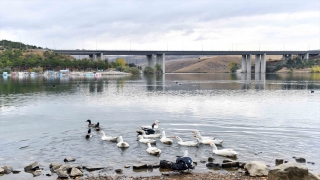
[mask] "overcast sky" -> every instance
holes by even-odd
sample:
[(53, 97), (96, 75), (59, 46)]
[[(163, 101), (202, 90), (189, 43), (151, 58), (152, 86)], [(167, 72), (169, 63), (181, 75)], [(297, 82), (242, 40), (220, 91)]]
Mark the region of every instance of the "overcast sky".
[(115, 1), (105, 0), (0, 0), (0, 23), (1, 39), (20, 41), (30, 44), (45, 47), (60, 49), (128, 49), (151, 50), (155, 49), (168, 50), (256, 50), (295, 50), (320, 49), (320, 0), (218, 0), (214, 1), (184, 0), (172, 0), (168, 1), (160, 0), (119, 0)]

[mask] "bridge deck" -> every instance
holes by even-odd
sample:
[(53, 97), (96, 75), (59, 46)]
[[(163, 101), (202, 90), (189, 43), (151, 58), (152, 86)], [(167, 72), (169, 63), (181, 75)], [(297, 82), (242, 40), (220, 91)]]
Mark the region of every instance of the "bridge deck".
[(265, 53), (268, 55), (276, 55), (293, 54), (295, 55), (300, 54), (304, 54), (309, 53), (309, 55), (318, 55), (320, 54), (320, 50), (302, 51), (142, 51), (114, 50), (52, 50), (55, 52), (63, 54), (76, 55), (84, 55), (99, 54), (103, 53), (103, 55), (146, 55), (157, 54), (161, 54), (165, 53), (165, 55), (234, 55), (261, 54)]

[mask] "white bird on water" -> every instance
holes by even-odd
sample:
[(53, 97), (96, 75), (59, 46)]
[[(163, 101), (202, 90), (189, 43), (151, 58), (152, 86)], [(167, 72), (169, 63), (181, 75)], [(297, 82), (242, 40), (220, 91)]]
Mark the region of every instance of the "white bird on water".
[[(196, 135), (201, 136), (200, 132), (196, 130), (191, 133), (195, 134), (195, 136), (198, 136)], [(204, 139), (216, 139), (214, 137), (204, 136), (201, 137)]]
[(103, 131), (100, 131), (102, 134), (101, 140), (112, 141), (113, 142), (117, 142), (118, 137), (107, 137)]
[(124, 142), (122, 136), (120, 136), (119, 135), (118, 140), (117, 146), (120, 148), (124, 148), (129, 147), (129, 144), (126, 142)]
[(155, 144), (156, 142), (156, 140), (152, 139), (144, 139), (142, 135), (140, 135), (136, 138), (140, 141), (139, 142), (148, 144), (147, 143)]
[(174, 142), (172, 140), (166, 137), (165, 132), (163, 129), (160, 141), (161, 142), (165, 144), (170, 144), (170, 145)]
[(195, 138), (199, 139), (200, 143), (205, 144), (211, 143), (211, 142), (217, 145), (222, 145), (223, 140), (213, 139), (202, 139), (204, 138), (200, 135), (197, 135), (193, 137), (197, 137)]
[(213, 153), (214, 153), (221, 156), (230, 157), (236, 157), (238, 153), (235, 151), (231, 149), (224, 149), (218, 150), (215, 144), (211, 142), (212, 143), (207, 143), (210, 144), (213, 148)]
[(161, 150), (155, 147), (151, 147), (151, 144), (149, 143), (147, 143), (148, 147), (146, 151), (150, 154), (156, 155), (160, 155), (161, 154)]
[(187, 141), (183, 142), (183, 141), (180, 137), (176, 136), (173, 137), (176, 139), (177, 139), (179, 145), (186, 146), (199, 146), (199, 140), (198, 142), (192, 141)]

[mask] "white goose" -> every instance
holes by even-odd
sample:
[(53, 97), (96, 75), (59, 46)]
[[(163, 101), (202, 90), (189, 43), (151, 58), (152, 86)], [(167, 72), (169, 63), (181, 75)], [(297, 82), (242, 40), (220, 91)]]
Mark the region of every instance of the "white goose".
[(129, 144), (126, 142), (124, 142), (122, 136), (120, 136), (119, 135), (118, 140), (117, 146), (120, 148), (124, 148), (129, 147)]
[(154, 144), (156, 143), (156, 140), (150, 139), (144, 139), (142, 135), (140, 135), (136, 138), (140, 141), (139, 142), (143, 143), (147, 143)]
[(151, 126), (147, 125), (141, 126), (141, 129), (154, 129), (158, 130), (158, 123), (160, 123), (160, 121), (159, 120), (155, 120), (155, 121)]
[(223, 140), (213, 139), (202, 139), (204, 138), (200, 135), (195, 135), (197, 136), (193, 136), (195, 137), (200, 140), (198, 141), (203, 144), (208, 144), (212, 142), (213, 143), (217, 145), (222, 145)]
[(175, 139), (177, 139), (178, 143), (179, 144), (183, 146), (199, 146), (199, 141), (197, 142), (193, 141), (189, 141), (183, 142), (181, 138), (177, 136), (174, 136)]
[(172, 140), (166, 137), (165, 132), (163, 129), (162, 134), (160, 141), (161, 142), (165, 144), (170, 144), (170, 145), (174, 142)]
[(118, 137), (107, 137), (103, 131), (100, 131), (102, 134), (101, 140), (112, 141), (113, 142), (117, 142)]
[(142, 136), (145, 138), (158, 138), (162, 135), (160, 134), (152, 134), (146, 135), (146, 132), (144, 131), (142, 131)]
[[(196, 130), (191, 133), (196, 134), (194, 135), (198, 136), (196, 135), (201, 136), (200, 132)], [(214, 137), (204, 136), (201, 137), (204, 139), (216, 139)]]
[(160, 155), (161, 154), (161, 150), (155, 147), (151, 147), (151, 144), (149, 143), (147, 143), (148, 147), (146, 151), (150, 154), (156, 155)]
[(214, 153), (221, 156), (230, 157), (236, 157), (238, 153), (235, 151), (231, 149), (224, 149), (218, 150), (215, 144), (211, 142), (212, 143), (207, 143), (210, 144), (213, 148), (213, 153)]

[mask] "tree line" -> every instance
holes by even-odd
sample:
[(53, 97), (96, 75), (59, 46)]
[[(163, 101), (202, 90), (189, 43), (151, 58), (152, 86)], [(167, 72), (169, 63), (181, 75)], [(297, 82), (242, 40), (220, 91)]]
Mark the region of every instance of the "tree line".
[(42, 55), (42, 53), (36, 53), (31, 50), (10, 49), (4, 50), (0, 53), (0, 68), (8, 68), (12, 71), (32, 71), (40, 67), (44, 70), (57, 70), (69, 68), (72, 71), (84, 71), (103, 70), (111, 68), (114, 68), (118, 70), (125, 70), (130, 71), (131, 68), (135, 68), (138, 69), (142, 67), (138, 67), (133, 63), (127, 64), (124, 58), (118, 58), (113, 62), (111, 62), (107, 59), (103, 60), (99, 59), (95, 60), (85, 58), (81, 60), (76, 60), (74, 57), (57, 53), (50, 51), (44, 51)]

